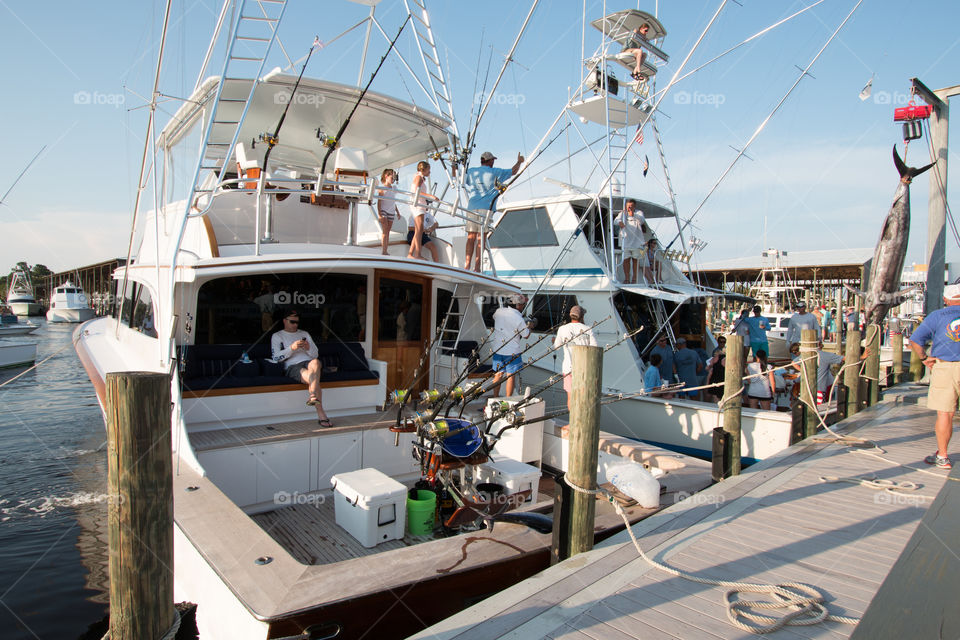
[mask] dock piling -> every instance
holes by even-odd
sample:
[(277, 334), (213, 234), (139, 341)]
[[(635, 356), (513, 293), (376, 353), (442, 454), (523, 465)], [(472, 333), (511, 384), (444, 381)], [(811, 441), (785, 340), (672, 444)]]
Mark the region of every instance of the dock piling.
[(163, 637), (174, 624), (173, 565), (173, 495), (170, 419), (170, 380), (168, 375), (149, 372), (107, 373), (106, 390), (108, 444), (108, 508), (110, 607), (110, 639), (115, 640), (134, 640)]
[[(566, 479), (575, 487), (591, 490), (597, 489), (597, 476), (602, 358), (603, 348), (590, 346), (571, 346), (572, 362), (570, 429), (570, 458)], [(569, 502), (569, 551), (566, 558), (593, 549), (595, 505), (595, 496), (574, 490), (571, 494)]]
[(817, 353), (818, 341), (817, 331), (805, 329), (801, 331), (801, 341), (800, 352), (802, 365), (801, 372), (801, 400), (806, 408), (806, 419), (804, 425), (804, 438), (814, 436), (819, 425), (819, 416), (817, 410), (817, 375), (818, 357)]
[[(851, 416), (860, 411), (860, 391), (859, 376), (860, 366), (847, 366), (844, 370), (844, 384), (847, 388), (847, 415)], [(855, 324), (848, 324), (845, 360), (845, 365), (859, 362), (860, 354), (860, 345), (861, 335)]]
[(879, 400), (880, 364), (880, 326), (875, 324), (867, 325), (866, 334), (865, 346), (868, 351), (868, 355), (866, 361), (864, 376), (868, 380), (869, 386), (869, 393), (867, 397), (868, 405), (873, 407)]
[(739, 475), (741, 470), (741, 416), (743, 389), (744, 352), (743, 347), (743, 337), (738, 335), (732, 335), (727, 338), (725, 376), (724, 384), (723, 429), (727, 435), (724, 451), (723, 471), (725, 477)]

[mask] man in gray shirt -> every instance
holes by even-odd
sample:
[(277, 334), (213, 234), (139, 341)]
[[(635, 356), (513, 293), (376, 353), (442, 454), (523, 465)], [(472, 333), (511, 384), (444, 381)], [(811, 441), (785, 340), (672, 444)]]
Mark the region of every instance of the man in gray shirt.
[(786, 335), (785, 340), (789, 348), (793, 344), (801, 342), (801, 330), (814, 330), (819, 337), (821, 330), (820, 325), (816, 318), (813, 314), (807, 312), (805, 302), (801, 301), (796, 306), (797, 312), (790, 318)]

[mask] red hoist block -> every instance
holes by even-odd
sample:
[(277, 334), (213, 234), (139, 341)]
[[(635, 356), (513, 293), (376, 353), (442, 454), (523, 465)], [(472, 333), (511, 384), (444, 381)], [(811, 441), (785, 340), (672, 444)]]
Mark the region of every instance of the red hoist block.
[(904, 121), (909, 121), (929, 118), (933, 109), (931, 105), (908, 105), (907, 107), (895, 108), (894, 119), (895, 122)]

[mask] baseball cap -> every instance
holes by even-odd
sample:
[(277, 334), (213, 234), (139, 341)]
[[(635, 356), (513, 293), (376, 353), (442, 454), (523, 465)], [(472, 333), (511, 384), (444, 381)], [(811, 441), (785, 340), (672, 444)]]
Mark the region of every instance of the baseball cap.
[(686, 339), (681, 337), (682, 338), (678, 338), (676, 341), (677, 344), (684, 344), (686, 343)]
[(282, 317), (285, 319), (294, 316), (298, 316), (300, 315), (298, 309), (294, 308), (288, 308), (284, 313)]
[(797, 307), (795, 308), (806, 308), (806, 303), (803, 301), (799, 301), (795, 306)]
[(585, 314), (585, 310), (582, 306), (574, 305), (569, 312), (571, 319), (578, 319), (578, 320), (583, 318)]
[(490, 151), (486, 151), (482, 153), (481, 157), (481, 161), (494, 160), (496, 159), (496, 155), (495, 157)]
[(953, 300), (960, 299), (960, 284), (953, 284), (944, 286), (943, 294), (943, 298)]

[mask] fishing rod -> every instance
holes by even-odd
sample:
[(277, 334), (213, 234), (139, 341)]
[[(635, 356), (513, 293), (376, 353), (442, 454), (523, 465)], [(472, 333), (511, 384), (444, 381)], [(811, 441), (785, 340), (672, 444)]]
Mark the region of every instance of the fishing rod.
[(410, 391), (417, 383), (421, 375), (420, 371), (428, 355), (432, 350), (437, 341), (444, 331), (449, 317), (447, 314), (441, 324), (437, 329), (435, 336), (431, 342), (421, 355), (413, 374), (411, 383), (404, 389), (396, 389), (391, 394), (391, 399), (398, 404), (395, 432), (395, 447), (399, 442), (399, 436), (402, 418), (403, 409), (413, 394)]
[(318, 36), (315, 36), (290, 95), (288, 100), (272, 135), (268, 133), (261, 134), (260, 139), (267, 144), (267, 149), (264, 156), (263, 165), (263, 171), (261, 175), (265, 177), (268, 169), (268, 161), (273, 149), (279, 143), (279, 134), (289, 110), (294, 101), (295, 96), (298, 89), (308, 63), (314, 51), (322, 47)]
[(397, 40), (410, 19), (409, 12), (396, 35), (390, 43), (388, 48), (382, 57), (376, 68), (371, 75), (369, 80), (361, 92), (351, 110), (343, 122), (339, 130), (333, 138), (326, 141), (327, 150), (324, 156), (320, 170), (320, 179), (322, 180), (325, 175), (325, 169), (330, 156), (335, 148), (339, 145), (340, 140), (356, 111), (359, 107), (365, 95), (389, 54), (393, 49)]

